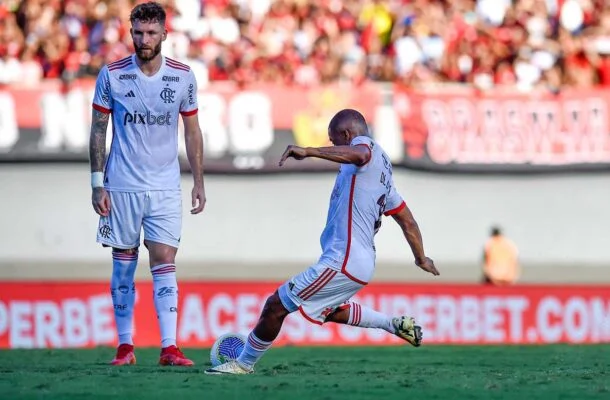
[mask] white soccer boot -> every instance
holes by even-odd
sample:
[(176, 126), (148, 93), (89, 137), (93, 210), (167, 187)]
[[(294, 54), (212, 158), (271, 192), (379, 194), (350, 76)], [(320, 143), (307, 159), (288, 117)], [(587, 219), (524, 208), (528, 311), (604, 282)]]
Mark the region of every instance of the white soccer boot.
[(230, 361), (225, 363), (208, 369), (203, 372), (206, 374), (216, 375), (227, 374), (235, 374), (233, 375), (250, 374), (255, 371), (252, 369), (247, 369), (243, 367), (235, 360)]
[(395, 329), (395, 335), (405, 340), (415, 347), (420, 347), (422, 340), (422, 331), (420, 326), (416, 325), (414, 319), (410, 317), (406, 316), (398, 317), (392, 319), (392, 323)]

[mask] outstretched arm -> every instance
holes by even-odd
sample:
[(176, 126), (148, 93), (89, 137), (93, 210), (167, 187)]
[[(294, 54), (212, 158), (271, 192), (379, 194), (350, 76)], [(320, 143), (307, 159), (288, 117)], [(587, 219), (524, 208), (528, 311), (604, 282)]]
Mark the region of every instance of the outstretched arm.
[(425, 255), (422, 236), (419, 227), (412, 214), (409, 208), (406, 205), (402, 210), (392, 216), (401, 228), (415, 258), (415, 264), (425, 271), (436, 275), (440, 274), (436, 268), (433, 261)]
[(319, 158), (339, 163), (348, 164), (353, 164), (359, 166), (366, 164), (370, 160), (371, 154), (370, 149), (365, 145), (347, 146), (349, 145), (342, 146), (320, 147), (316, 148), (308, 147), (305, 148), (297, 146), (291, 145), (287, 147), (280, 160), (279, 166), (283, 165), (287, 158), (291, 157), (297, 160), (301, 160), (308, 157), (312, 157)]
[(189, 162), (193, 177), (194, 184), (192, 192), (192, 205), (191, 214), (198, 214), (204, 209), (206, 200), (203, 176), (204, 169), (203, 164), (203, 138), (199, 123), (197, 114), (187, 116), (183, 116), (185, 132), (185, 144), (187, 153), (187, 157)]

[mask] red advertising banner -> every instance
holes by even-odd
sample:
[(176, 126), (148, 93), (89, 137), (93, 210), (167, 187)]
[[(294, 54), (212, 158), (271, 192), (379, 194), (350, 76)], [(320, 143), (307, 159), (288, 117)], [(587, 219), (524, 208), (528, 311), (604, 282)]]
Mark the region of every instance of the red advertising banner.
[(404, 165), (428, 169), (454, 171), (528, 171), (590, 169), (608, 168), (610, 164), (610, 93), (601, 89), (564, 90), (556, 95), (548, 91), (536, 92), (523, 92), (495, 90), (480, 92), (472, 88), (443, 88), (439, 90), (415, 90), (397, 86), (394, 95), (394, 106), (401, 122), (405, 151)]
[[(369, 82), (360, 86), (323, 85), (306, 88), (297, 86), (253, 85), (243, 89), (229, 82), (214, 83), (199, 91), (198, 98), (201, 125), (204, 136), (206, 156), (206, 172), (233, 172), (249, 170), (276, 170), (279, 158), (287, 145), (318, 146), (329, 144), (327, 126), (334, 113), (343, 108), (356, 108), (372, 119), (383, 95), (377, 85)], [(88, 143), (94, 82), (82, 81), (65, 88), (58, 82), (50, 81), (35, 87), (0, 87), (0, 161), (88, 161)], [(330, 163), (319, 160), (307, 160), (287, 166), (288, 170), (301, 169), (305, 170), (328, 169)], [(179, 150), (183, 167), (187, 168), (186, 152), (182, 139)], [(111, 129), (106, 140), (109, 147), (111, 140)], [(337, 170), (334, 164), (330, 169)]]
[[(390, 315), (412, 315), (423, 328), (425, 344), (506, 344), (591, 343), (610, 342), (610, 287), (528, 286), (505, 288), (470, 285), (427, 285), (373, 284), (361, 291), (354, 300)], [(42, 348), (91, 347), (101, 345), (115, 345), (116, 338), (113, 319), (113, 307), (108, 285), (103, 283), (45, 283), (12, 282), (0, 284), (0, 348)], [(256, 322), (265, 299), (277, 288), (277, 283), (185, 282), (180, 285), (178, 340), (181, 346), (210, 346), (219, 335), (228, 332), (248, 333)], [(310, 323), (297, 312), (288, 317), (276, 345), (387, 345), (400, 343), (399, 339), (379, 329), (365, 329), (329, 323), (321, 326)], [(150, 281), (136, 283), (137, 297), (134, 327), (136, 345), (141, 346), (158, 346), (159, 337)]]

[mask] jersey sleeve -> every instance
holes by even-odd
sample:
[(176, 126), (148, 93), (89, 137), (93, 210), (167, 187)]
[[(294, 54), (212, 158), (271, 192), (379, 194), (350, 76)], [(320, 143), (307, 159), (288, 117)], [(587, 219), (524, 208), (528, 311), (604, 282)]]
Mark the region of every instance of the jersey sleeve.
[(110, 79), (109, 72), (107, 66), (104, 66), (98, 75), (96, 82), (94, 96), (93, 100), (92, 107), (98, 111), (107, 114), (111, 112), (113, 108), (113, 102), (111, 90)]
[(389, 194), (386, 199), (386, 204), (384, 214), (386, 216), (390, 216), (396, 214), (406, 207), (406, 203), (404, 201), (402, 197), (395, 188), (395, 187), (392, 181), (392, 185)]
[(180, 107), (180, 114), (183, 116), (188, 116), (195, 115), (198, 111), (197, 93), (198, 91), (196, 79), (194, 74), (192, 70), (189, 70), (186, 80), (186, 89), (182, 97)]
[(358, 136), (353, 139), (352, 140), (350, 144), (352, 146), (362, 146), (366, 147), (369, 153), (369, 157), (367, 162), (363, 165), (359, 166), (359, 170), (363, 170), (368, 164), (372, 157), (372, 149), (373, 143), (370, 137), (366, 136)]

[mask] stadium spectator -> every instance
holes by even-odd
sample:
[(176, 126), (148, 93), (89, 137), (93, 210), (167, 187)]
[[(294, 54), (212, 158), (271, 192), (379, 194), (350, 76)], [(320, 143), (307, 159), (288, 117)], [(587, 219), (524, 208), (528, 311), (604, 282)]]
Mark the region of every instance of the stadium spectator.
[[(202, 82), (232, 80), (244, 86), (252, 82), (272, 82), (305, 86), (337, 81), (357, 84), (366, 80), (397, 81), (411, 85), (445, 82), (454, 82), (473, 85), (482, 90), (509, 85), (525, 91), (543, 87), (555, 92), (564, 86), (590, 87), (596, 85), (610, 86), (610, 7), (602, 0), (208, 0), (162, 0), (162, 4), (168, 9), (168, 43), (163, 47), (166, 55), (196, 66), (198, 80)], [(102, 64), (122, 58), (132, 51), (128, 28), (124, 22), (135, 0), (8, 0), (0, 4), (0, 84), (35, 84), (41, 79), (62, 79), (67, 82), (80, 78), (96, 76)]]
[(489, 238), (485, 244), (483, 258), (483, 283), (499, 286), (506, 286), (515, 284), (520, 275), (520, 267), (518, 259), (518, 250), (515, 244), (505, 236), (499, 227), (493, 227)]

